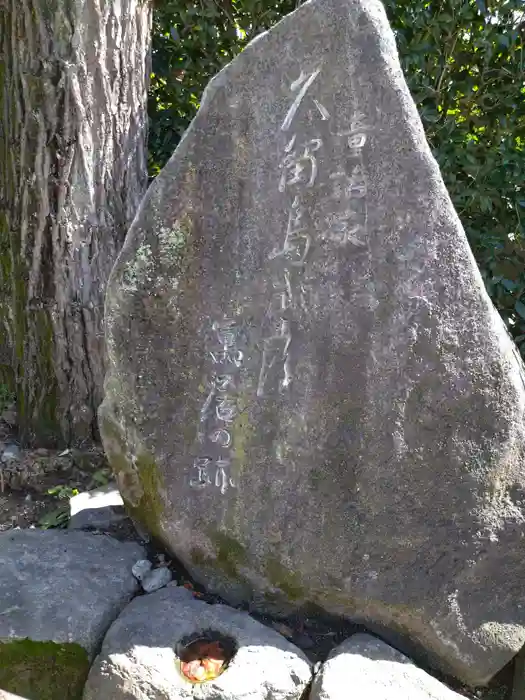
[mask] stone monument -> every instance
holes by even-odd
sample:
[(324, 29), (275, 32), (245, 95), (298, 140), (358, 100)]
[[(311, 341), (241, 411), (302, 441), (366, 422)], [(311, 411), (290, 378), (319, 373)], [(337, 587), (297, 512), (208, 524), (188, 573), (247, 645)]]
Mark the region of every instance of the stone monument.
[(109, 368), (100, 422), (104, 443), (127, 508), (207, 586), (230, 602), (249, 601), (256, 608), (277, 613), (308, 605), (364, 623), (404, 649), (410, 648), (469, 683), (484, 683), (511, 659), (525, 641), (525, 552), (524, 379), (522, 363), (489, 298), (430, 149), (400, 67), (394, 37), (378, 0), (311, 0), (254, 41), (208, 85), (199, 112), (167, 165), (150, 187), (128, 235), (109, 284), (106, 309)]

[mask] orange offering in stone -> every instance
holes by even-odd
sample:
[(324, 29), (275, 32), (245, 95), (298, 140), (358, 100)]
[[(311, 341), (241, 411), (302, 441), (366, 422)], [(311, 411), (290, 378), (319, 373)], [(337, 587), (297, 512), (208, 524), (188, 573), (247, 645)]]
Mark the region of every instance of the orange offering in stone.
[(197, 641), (186, 649), (184, 655), (184, 660), (181, 659), (181, 670), (183, 675), (192, 682), (196, 683), (200, 683), (217, 678), (224, 669), (224, 665), (226, 660), (226, 653), (222, 646), (219, 642), (213, 642)]

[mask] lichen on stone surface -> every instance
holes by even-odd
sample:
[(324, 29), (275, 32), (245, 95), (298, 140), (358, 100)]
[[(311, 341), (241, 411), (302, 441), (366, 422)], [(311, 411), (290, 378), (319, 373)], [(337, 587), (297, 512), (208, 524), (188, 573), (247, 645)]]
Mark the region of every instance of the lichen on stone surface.
[(60, 644), (50, 641), (35, 641), (27, 639), (0, 643), (0, 688), (31, 700), (81, 700), (90, 665), (87, 651), (78, 644)]
[(158, 233), (159, 249), (159, 261), (166, 269), (175, 266), (180, 267), (186, 254), (187, 248), (192, 232), (191, 218), (187, 215), (178, 220), (172, 227), (161, 226)]
[(137, 288), (142, 282), (152, 279), (154, 268), (154, 257), (152, 248), (149, 243), (143, 242), (137, 248), (134, 254), (133, 259), (128, 262), (122, 273), (122, 283), (125, 288), (133, 290)]

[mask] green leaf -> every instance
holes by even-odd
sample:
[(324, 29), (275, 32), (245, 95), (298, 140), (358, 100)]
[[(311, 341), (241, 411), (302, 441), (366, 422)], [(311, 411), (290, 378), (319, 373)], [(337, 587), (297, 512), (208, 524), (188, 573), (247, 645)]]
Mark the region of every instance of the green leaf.
[(69, 507), (63, 506), (55, 510), (45, 514), (38, 521), (39, 525), (42, 529), (59, 528), (65, 528), (69, 519)]

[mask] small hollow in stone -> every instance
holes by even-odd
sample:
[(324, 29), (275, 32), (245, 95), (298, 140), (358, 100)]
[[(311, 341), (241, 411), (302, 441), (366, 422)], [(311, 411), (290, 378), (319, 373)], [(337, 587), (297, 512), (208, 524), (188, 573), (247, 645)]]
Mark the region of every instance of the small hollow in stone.
[(205, 630), (194, 633), (178, 642), (175, 649), (178, 660), (179, 671), (184, 679), (194, 684), (200, 684), (214, 680), (224, 672), (237, 652), (237, 645), (233, 639), (213, 630)]

